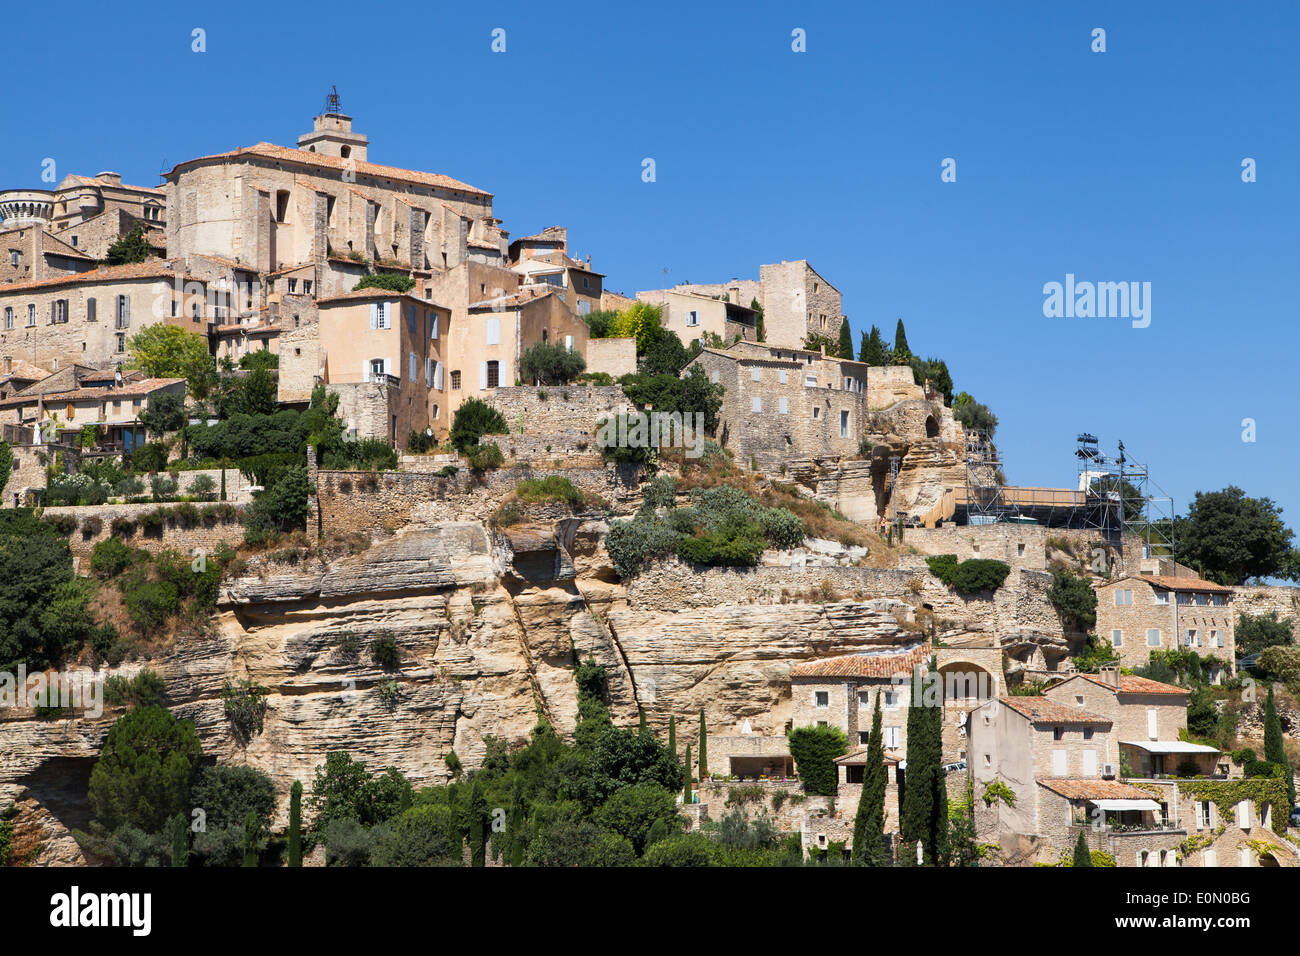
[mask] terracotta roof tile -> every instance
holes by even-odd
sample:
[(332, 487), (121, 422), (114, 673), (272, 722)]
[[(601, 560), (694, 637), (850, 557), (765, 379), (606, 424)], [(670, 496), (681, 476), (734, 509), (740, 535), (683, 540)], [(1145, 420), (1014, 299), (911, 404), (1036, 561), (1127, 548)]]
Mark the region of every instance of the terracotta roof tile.
[(84, 283), (171, 277), (177, 274), (168, 262), (163, 260), (151, 260), (146, 262), (115, 266), (106, 266), (93, 270), (59, 277), (13, 284), (0, 285), (0, 294), (32, 289)]
[(92, 388), (82, 388), (61, 392), (18, 396), (0, 402), (0, 407), (11, 407), (40, 401), (46, 404), (75, 401), (144, 397), (157, 390), (186, 381), (182, 378), (155, 378), (126, 383), (118, 387)]
[(1190, 592), (1208, 592), (1226, 594), (1232, 594), (1232, 588), (1191, 576), (1151, 575), (1140, 574), (1133, 576), (1153, 586), (1168, 590)]
[(1005, 706), (1035, 723), (1060, 724), (1102, 724), (1109, 725), (1113, 723), (1111, 719), (1090, 713), (1074, 706), (1069, 706), (1048, 698), (1039, 696), (1003, 696), (998, 699)]
[[(1185, 695), (1191, 694), (1188, 689), (1175, 686), (1134, 675), (1121, 675), (1119, 691), (1123, 693), (1142, 694)], [(1116, 689), (1097, 675), (1087, 674), (1081, 674), (1077, 676), (1088, 680), (1095, 684), (1112, 690)]]
[(845, 655), (800, 663), (792, 666), (790, 674), (791, 678), (835, 678), (844, 677), (867, 678), (888, 678), (900, 673), (911, 674), (915, 667), (924, 666), (932, 654), (932, 647), (927, 643), (903, 652)]
[(1039, 778), (1036, 782), (1041, 786), (1068, 799), (1077, 800), (1120, 799), (1154, 799), (1151, 792), (1119, 781), (1099, 779), (1053, 778)]
[[(193, 159), (180, 163), (164, 176), (171, 176), (183, 167), (205, 161), (238, 157), (247, 155), (343, 171), (345, 167), (345, 159), (319, 153), (262, 142), (252, 146)], [(477, 195), (487, 196), (491, 194), (445, 175), (409, 170), (361, 161), (353, 161), (346, 168), (353, 169), (359, 174), (396, 180)]]

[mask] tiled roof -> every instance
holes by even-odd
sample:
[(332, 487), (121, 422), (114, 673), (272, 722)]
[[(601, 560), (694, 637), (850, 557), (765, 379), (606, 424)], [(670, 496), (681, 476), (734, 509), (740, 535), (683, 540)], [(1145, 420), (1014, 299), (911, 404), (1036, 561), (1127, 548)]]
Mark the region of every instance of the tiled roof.
[(119, 387), (84, 388), (40, 395), (33, 394), (11, 398), (0, 402), (0, 407), (11, 407), (41, 401), (46, 404), (93, 400), (144, 397), (157, 390), (180, 383), (186, 383), (184, 378), (154, 378), (125, 383)]
[(42, 233), (42, 253), (48, 255), (56, 255), (68, 258), (75, 258), (90, 261), (94, 261), (93, 257), (86, 255), (78, 248), (48, 233)]
[[(1188, 695), (1191, 691), (1176, 686), (1133, 675), (1121, 675), (1119, 691), (1123, 693), (1140, 694)], [(1097, 675), (1087, 674), (1080, 674), (1079, 676), (1105, 688), (1116, 690), (1113, 686)]]
[(194, 253), (197, 257), (226, 266), (230, 268), (243, 271), (255, 273), (259, 271), (255, 265), (244, 264), (231, 259), (210, 254)]
[(146, 262), (115, 266), (106, 266), (93, 270), (59, 277), (13, 284), (0, 285), (0, 294), (33, 289), (83, 283), (170, 277), (177, 274), (166, 260), (151, 260)]
[[(843, 766), (853, 766), (865, 764), (869, 750), (869, 746), (862, 746), (834, 760), (835, 764)], [(885, 765), (897, 765), (902, 759), (902, 755), (897, 752), (884, 751), (883, 756)]]
[(1098, 779), (1056, 778), (1038, 778), (1037, 784), (1070, 800), (1129, 799), (1151, 800), (1153, 796), (1151, 792), (1119, 781)]
[[(200, 162), (238, 157), (247, 155), (343, 171), (346, 161), (341, 158), (305, 150), (280, 146), (272, 143), (262, 142), (252, 146), (189, 160), (179, 164), (164, 176), (170, 176), (183, 167)], [(390, 179), (473, 194), (487, 196), (491, 194), (445, 175), (409, 170), (353, 160), (346, 167), (360, 174)]]
[(1086, 712), (1076, 706), (1067, 706), (1049, 698), (1038, 696), (1003, 696), (998, 699), (1005, 706), (1035, 723), (1062, 724), (1112, 724), (1111, 719)]
[(790, 674), (791, 678), (836, 678), (845, 677), (868, 678), (888, 678), (899, 673), (910, 674), (915, 667), (925, 665), (932, 653), (931, 647), (927, 642), (905, 652), (846, 655), (799, 663), (792, 666)]
[(1154, 575), (1139, 574), (1133, 576), (1155, 587), (1167, 590), (1189, 592), (1208, 592), (1232, 595), (1233, 588), (1190, 576)]
[(49, 372), (22, 360), (13, 360), (8, 373), (0, 373), (0, 381), (11, 381), (15, 379), (36, 382), (48, 376)]
[(69, 174), (64, 181), (71, 180), (81, 185), (137, 191), (147, 192), (159, 195), (165, 195), (164, 189), (154, 187), (146, 187), (122, 183), (118, 184), (76, 174)]
[(514, 293), (469, 304), (469, 309), (511, 309), (559, 292), (554, 286), (523, 288)]

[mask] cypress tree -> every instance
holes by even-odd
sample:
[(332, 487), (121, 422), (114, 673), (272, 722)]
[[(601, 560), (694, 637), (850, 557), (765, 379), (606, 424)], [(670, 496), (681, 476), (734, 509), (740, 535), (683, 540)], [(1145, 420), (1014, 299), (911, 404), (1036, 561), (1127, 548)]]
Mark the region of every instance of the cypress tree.
[(1276, 706), (1273, 687), (1270, 683), (1266, 700), (1264, 723), (1264, 759), (1281, 767), (1285, 774), (1291, 805), (1295, 805), (1294, 775), (1284, 748), (1282, 729)]
[(675, 716), (670, 716), (668, 744), (668, 748), (674, 759), (677, 759), (676, 729)]
[(486, 867), (487, 833), (490, 811), (480, 782), (476, 775), (471, 788), (467, 815), (468, 821), (468, 837), (471, 854), (471, 867)]
[(708, 774), (707, 734), (704, 711), (701, 707), (699, 721), (699, 777), (702, 781)]
[[(900, 317), (897, 322), (893, 349), (894, 357), (894, 364), (910, 364), (911, 356), (907, 341), (903, 320)], [(900, 357), (905, 357), (905, 360), (900, 361)]]
[(684, 804), (688, 804), (692, 803), (692, 794), (691, 745), (688, 743), (686, 751), (686, 768), (685, 777)]
[(928, 729), (930, 740), (928, 751), (931, 757), (930, 778), (933, 793), (931, 801), (931, 813), (928, 831), (927, 848), (932, 865), (947, 865), (948, 851), (949, 809), (945, 775), (942, 768), (942, 739), (943, 707), (941, 703), (926, 709), (929, 715)]
[(757, 313), (756, 320), (756, 340), (759, 342), (765, 342), (766, 338), (763, 310), (761, 305), (755, 297), (751, 302), (749, 307)]
[(1082, 830), (1078, 836), (1074, 849), (1073, 858), (1073, 867), (1092, 867), (1093, 865), (1090, 852), (1085, 840)]
[(842, 321), (839, 331), (838, 353), (840, 358), (852, 360), (853, 356), (853, 350), (850, 325), (846, 316)]
[(941, 769), (942, 705), (924, 706), (923, 688), (918, 669), (913, 674), (907, 724), (906, 783), (900, 815), (900, 829), (904, 842), (922, 842), (927, 864), (936, 865), (943, 860), (948, 820), (946, 785)]
[(243, 867), (257, 867), (259, 863), (259, 856), (257, 844), (260, 833), (260, 825), (256, 813), (250, 810), (245, 817), (243, 827)]
[(885, 797), (887, 773), (884, 761), (880, 693), (878, 689), (874, 707), (862, 788), (855, 820), (852, 862), (860, 866), (880, 866), (884, 864), (884, 845)]
[(863, 333), (862, 346), (858, 360), (874, 367), (879, 367), (887, 364), (887, 358), (883, 341), (879, 328), (873, 324), (869, 333)]
[(186, 819), (183, 813), (179, 812), (169, 821), (168, 827), (170, 834), (170, 863), (172, 867), (186, 867), (188, 863), (189, 852), (188, 843), (188, 829)]
[(303, 789), (301, 782), (295, 780), (291, 788), (289, 816), (288, 847), (288, 865), (292, 867), (300, 867), (302, 858), (301, 849), (301, 801)]
[(648, 734), (648, 726), (644, 708), (643, 706), (638, 705), (639, 725), (638, 730), (639, 736), (646, 737)]

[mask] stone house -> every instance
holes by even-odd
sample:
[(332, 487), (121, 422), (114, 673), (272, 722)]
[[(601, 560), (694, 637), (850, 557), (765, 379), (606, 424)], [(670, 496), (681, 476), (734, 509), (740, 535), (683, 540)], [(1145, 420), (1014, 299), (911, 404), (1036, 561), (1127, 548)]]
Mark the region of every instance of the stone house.
[[(795, 664), (790, 671), (793, 727), (827, 725), (839, 728), (848, 738), (850, 753), (867, 745), (876, 697), (880, 695), (885, 751), (896, 756), (906, 753), (906, 718), (911, 696), (913, 669), (926, 667), (932, 654), (930, 644), (922, 643), (906, 649), (890, 648), (875, 652), (832, 657)], [(846, 782), (853, 782), (852, 775), (844, 770)]]
[(97, 261), (76, 248), (50, 234), (45, 223), (37, 222), (23, 227), (10, 229), (0, 233), (0, 284), (26, 282), (69, 275), (94, 269)]
[(1109, 581), (1097, 587), (1097, 633), (1110, 641), (1124, 667), (1138, 667), (1147, 664), (1152, 650), (1193, 649), (1203, 658), (1211, 658), (1208, 677), (1215, 684), (1235, 672), (1235, 650), (1231, 588), (1190, 576), (1135, 574)]
[(706, 334), (716, 335), (725, 348), (736, 340), (757, 341), (757, 313), (744, 305), (690, 291), (674, 289), (662, 289), (636, 292), (637, 301), (662, 307), (662, 326), (677, 335), (684, 345), (688, 346), (701, 341)]
[(207, 332), (200, 314), (207, 290), (201, 281), (166, 262), (153, 260), (129, 265), (103, 267), (76, 275), (0, 286), (0, 356), (54, 370), (76, 363), (102, 367), (119, 365), (127, 358), (127, 343), (133, 334), (159, 321), (202, 333)]
[(589, 258), (584, 262), (571, 258), (562, 250), (548, 252), (537, 252), (513, 264), (509, 267), (521, 277), (521, 288), (544, 286), (552, 288), (571, 310), (580, 315), (585, 315), (600, 307), (604, 275), (593, 270)]
[(672, 290), (719, 298), (726, 294), (729, 302), (748, 307), (756, 300), (762, 309), (766, 343), (788, 349), (803, 349), (808, 338), (813, 335), (837, 338), (843, 318), (841, 293), (804, 259), (760, 266), (758, 281), (735, 279), (724, 283), (702, 284), (679, 284)]
[(326, 385), (340, 396), (339, 413), (358, 437), (380, 438), (402, 448), (411, 433), (437, 427), (445, 433), (444, 412), (447, 373), (444, 355), (451, 316), (447, 309), (414, 297), (385, 290), (370, 288), (319, 299), (317, 303), (317, 332)]
[(727, 350), (703, 349), (683, 370), (700, 367), (711, 381), (725, 386), (716, 438), (721, 446), (732, 449), (739, 465), (776, 473), (795, 459), (858, 456), (867, 423), (868, 366), (806, 350), (781, 348), (763, 343), (739, 342)]

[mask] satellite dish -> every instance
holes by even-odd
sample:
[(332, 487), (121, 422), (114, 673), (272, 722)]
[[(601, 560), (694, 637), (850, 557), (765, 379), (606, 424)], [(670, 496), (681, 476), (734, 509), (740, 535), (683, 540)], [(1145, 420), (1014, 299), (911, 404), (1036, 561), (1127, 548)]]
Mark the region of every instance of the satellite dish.
[(122, 382), (122, 375), (119, 369), (115, 373), (115, 384), (120, 386)]
[(430, 428), (426, 428), (426, 433), (425, 431), (426, 436), (431, 438), (433, 435), (432, 429)]

